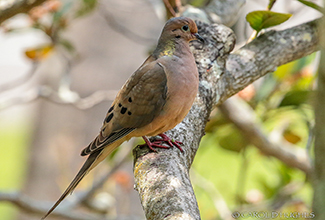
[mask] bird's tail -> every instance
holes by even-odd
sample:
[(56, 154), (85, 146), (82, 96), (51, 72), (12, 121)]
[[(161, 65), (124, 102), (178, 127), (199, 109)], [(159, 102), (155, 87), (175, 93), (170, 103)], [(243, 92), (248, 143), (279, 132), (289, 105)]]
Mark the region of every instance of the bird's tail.
[(73, 192), (73, 191), (86, 174), (95, 166), (98, 164), (97, 159), (101, 154), (102, 152), (102, 150), (98, 150), (98, 151), (93, 152), (87, 159), (78, 173), (68, 187), (57, 201), (42, 219), (43, 220), (49, 215), (50, 215), (53, 210), (62, 202), (67, 195)]

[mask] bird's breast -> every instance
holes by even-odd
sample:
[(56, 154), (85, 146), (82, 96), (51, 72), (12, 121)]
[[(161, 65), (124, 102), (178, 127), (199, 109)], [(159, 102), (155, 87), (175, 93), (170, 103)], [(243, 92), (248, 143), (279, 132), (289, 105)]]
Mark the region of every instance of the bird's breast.
[(192, 105), (197, 94), (198, 88), (198, 74), (194, 59), (191, 54), (191, 57), (186, 59), (175, 57), (171, 60), (164, 62), (159, 63), (164, 67), (167, 78), (167, 98), (166, 103), (163, 108), (159, 115), (149, 124), (142, 129), (147, 133), (143, 135), (154, 136), (164, 132), (173, 128), (182, 121), (189, 111)]

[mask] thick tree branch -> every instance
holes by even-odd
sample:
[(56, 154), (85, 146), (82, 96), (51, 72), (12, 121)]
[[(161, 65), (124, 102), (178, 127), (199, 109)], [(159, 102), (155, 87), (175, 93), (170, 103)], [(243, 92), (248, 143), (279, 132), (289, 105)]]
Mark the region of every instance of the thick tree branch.
[(260, 150), (267, 155), (273, 156), (280, 160), (284, 163), (292, 167), (298, 168), (307, 174), (311, 174), (312, 167), (309, 159), (306, 150), (296, 147), (294, 147), (284, 142), (276, 142), (270, 140), (263, 132), (262, 126), (260, 126), (256, 120), (255, 114), (248, 104), (237, 97), (233, 97), (222, 104), (218, 107), (224, 114), (228, 119), (230, 119), (246, 138)]
[(319, 28), (317, 28), (317, 24), (318, 20), (314, 20), (282, 31), (270, 31), (259, 37), (229, 56), (226, 66), (227, 70), (225, 75), (222, 79), (222, 84), (227, 88), (216, 87), (220, 96), (220, 98), (216, 100), (216, 104), (219, 104), (234, 94), (238, 92), (259, 78), (271, 72), (275, 71), (277, 67), (292, 61), (299, 59), (312, 53), (318, 50), (319, 36)]
[(201, 219), (195, 197), (189, 178), (189, 170), (204, 132), (205, 125), (213, 107), (220, 104), (231, 96), (266, 74), (274, 71), (276, 67), (310, 54), (318, 50), (319, 34), (315, 20), (286, 30), (277, 32), (271, 31), (259, 37), (233, 54), (227, 56), (234, 46), (235, 37), (231, 30), (222, 25), (208, 25), (201, 22), (197, 22), (200, 34), (205, 38), (206, 42), (204, 46), (194, 43), (194, 52), (200, 76), (200, 83), (198, 96), (189, 113), (181, 123), (167, 133), (171, 137), (184, 143), (184, 154), (177, 149), (160, 150), (156, 154), (148, 149), (138, 147), (134, 149), (135, 162), (134, 167), (135, 182), (147, 219)]
[(4, 8), (5, 9), (0, 8), (0, 24), (6, 20), (12, 17), (17, 14), (22, 13), (26, 13), (31, 9), (45, 2), (45, 0), (15, 0), (12, 5), (8, 6), (10, 7)]
[(247, 1), (243, 0), (222, 0), (224, 1), (216, 0), (211, 0), (205, 7), (201, 8), (199, 8), (193, 7), (189, 5), (185, 6), (183, 11), (182, 14), (184, 16), (188, 16), (201, 21), (209, 23), (214, 23), (223, 24), (229, 27), (233, 25), (237, 20), (239, 13), (238, 13), (241, 8), (245, 3)]
[[(219, 80), (225, 68), (227, 54), (234, 48), (235, 38), (233, 32), (228, 28), (222, 25), (207, 25), (199, 22), (199, 32), (206, 40), (206, 46), (194, 42), (195, 51), (194, 52), (199, 68), (200, 80), (199, 92), (194, 104), (186, 118), (179, 125), (165, 134), (184, 143), (184, 153), (181, 153), (177, 148), (166, 150), (161, 150), (157, 153), (150, 152), (145, 148), (135, 148), (134, 152), (135, 162), (134, 169), (136, 188), (138, 190), (145, 213), (147, 219), (200, 219), (200, 214), (189, 177), (189, 169), (192, 163), (200, 142), (201, 137), (204, 135), (204, 129), (214, 103), (216, 92), (215, 94), (214, 86)], [(209, 72), (206, 71), (209, 67)]]

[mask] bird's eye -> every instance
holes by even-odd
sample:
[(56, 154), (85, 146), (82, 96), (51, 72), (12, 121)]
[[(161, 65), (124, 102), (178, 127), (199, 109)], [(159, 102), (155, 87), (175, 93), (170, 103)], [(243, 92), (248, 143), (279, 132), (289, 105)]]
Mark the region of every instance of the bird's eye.
[(188, 31), (189, 29), (188, 25), (184, 25), (184, 27), (183, 25), (181, 29), (184, 31)]

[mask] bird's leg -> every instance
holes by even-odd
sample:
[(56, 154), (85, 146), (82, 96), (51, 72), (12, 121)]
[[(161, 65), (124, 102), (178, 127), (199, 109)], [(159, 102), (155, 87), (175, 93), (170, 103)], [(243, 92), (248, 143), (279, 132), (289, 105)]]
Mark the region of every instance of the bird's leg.
[(140, 147), (146, 145), (152, 150), (152, 151), (157, 152), (153, 147), (168, 149), (169, 149), (169, 147), (161, 145), (162, 144), (157, 144), (155, 140), (155, 142), (150, 142), (150, 141), (146, 136), (142, 136), (142, 137), (144, 140), (146, 144), (140, 145), (139, 145)]
[(157, 134), (163, 139), (159, 139), (152, 143), (153, 144), (161, 146), (163, 146), (158, 144), (160, 143), (161, 145), (161, 142), (165, 142), (171, 147), (176, 146), (182, 153), (183, 151), (183, 150), (179, 144), (181, 144), (183, 143), (179, 141), (175, 141), (170, 138), (166, 135), (162, 133), (161, 134)]
[[(183, 151), (183, 150), (179, 144), (182, 144), (182, 142), (176, 141), (173, 140), (166, 135), (162, 133), (163, 134), (158, 134), (162, 139), (155, 140), (154, 142), (150, 142), (150, 141), (146, 136), (142, 136), (146, 144), (140, 145), (138, 146), (142, 146), (147, 145), (152, 151), (156, 152), (156, 150), (152, 147), (168, 149), (171, 147), (176, 146), (182, 153)], [(162, 145), (162, 142), (166, 142), (170, 147), (169, 147)]]

